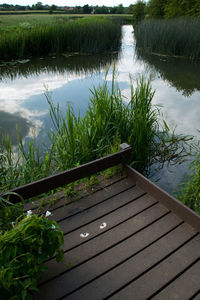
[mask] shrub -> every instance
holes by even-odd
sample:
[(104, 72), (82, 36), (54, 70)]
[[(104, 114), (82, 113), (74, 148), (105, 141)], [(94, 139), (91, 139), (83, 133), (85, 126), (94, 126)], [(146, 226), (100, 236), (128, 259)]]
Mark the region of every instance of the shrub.
[(62, 250), (63, 242), (63, 235), (55, 221), (52, 221), (43, 216), (32, 215), (23, 218), (20, 222), (17, 222), (11, 230), (6, 232), (0, 236), (0, 294), (2, 299), (10, 299), (14, 300), (23, 299), (32, 299), (32, 292), (37, 290), (37, 281), (41, 275), (46, 269), (44, 262), (47, 259), (53, 256), (56, 251), (56, 260), (61, 261), (63, 254)]

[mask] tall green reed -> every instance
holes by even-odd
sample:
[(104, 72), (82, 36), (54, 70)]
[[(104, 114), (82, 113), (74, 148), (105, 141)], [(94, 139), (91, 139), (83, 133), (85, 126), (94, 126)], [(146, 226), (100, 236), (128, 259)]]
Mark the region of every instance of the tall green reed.
[(137, 47), (141, 48), (145, 51), (152, 53), (152, 52), (174, 56), (182, 56), (192, 60), (199, 59), (200, 57), (200, 46), (199, 42), (200, 38), (200, 20), (191, 18), (178, 18), (180, 19), (162, 20), (146, 20), (141, 22), (136, 25), (134, 30), (136, 39), (136, 43)]
[(174, 132), (171, 134), (166, 122), (161, 130), (158, 122), (159, 114), (158, 108), (152, 105), (152, 101), (154, 94), (151, 85), (150, 80), (145, 80), (143, 76), (137, 80), (135, 88), (133, 82), (131, 82), (131, 92), (130, 103), (126, 103), (122, 94), (114, 79), (114, 70), (112, 85), (110, 88), (107, 80), (103, 85), (92, 89), (91, 96), (88, 108), (84, 117), (78, 116), (74, 113), (72, 107), (68, 106), (64, 114), (60, 109), (59, 104), (54, 105), (48, 93), (46, 93), (47, 100), (49, 104), (53, 127), (48, 134), (52, 145), (44, 153), (40, 153), (39, 147), (35, 145), (35, 141), (30, 139), (28, 148), (26, 151), (19, 135), (18, 139), (19, 141), (15, 155), (8, 137), (4, 137), (0, 146), (1, 159), (3, 163), (0, 176), (1, 190), (5, 191), (15, 186), (21, 185), (57, 172), (65, 170), (108, 154), (112, 149), (116, 149), (116, 144), (123, 142), (127, 142), (133, 147), (132, 156), (129, 162), (138, 170), (144, 174), (148, 174), (149, 167), (156, 162), (161, 165), (167, 161), (175, 163), (180, 161), (184, 156), (186, 152), (184, 147), (187, 138), (182, 136), (176, 136)]
[(25, 57), (45, 55), (49, 53), (62, 53), (63, 51), (76, 52), (98, 53), (114, 50), (118, 50), (121, 42), (121, 24), (113, 21), (107, 18), (97, 18), (85, 18), (65, 23), (32, 27), (28, 29), (24, 29), (20, 27), (16, 32), (3, 32), (0, 37), (0, 59), (4, 60), (7, 59), (16, 59)]

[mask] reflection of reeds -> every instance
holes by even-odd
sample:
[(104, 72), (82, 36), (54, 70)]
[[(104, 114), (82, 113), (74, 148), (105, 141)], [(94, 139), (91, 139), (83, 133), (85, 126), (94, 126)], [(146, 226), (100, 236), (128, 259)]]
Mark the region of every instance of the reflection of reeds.
[[(149, 81), (145, 82), (144, 78), (140, 78), (135, 89), (131, 84), (131, 98), (128, 105), (124, 103), (120, 89), (115, 85), (113, 76), (112, 87), (110, 90), (106, 81), (102, 87), (92, 89), (92, 95), (88, 109), (84, 117), (75, 116), (71, 107), (68, 108), (64, 116), (60, 110), (58, 104), (55, 108), (47, 93), (47, 98), (50, 108), (50, 114), (54, 128), (49, 134), (51, 142), (50, 148), (41, 156), (38, 145), (36, 146), (34, 140), (29, 141), (28, 149), (26, 150), (19, 135), (18, 154), (16, 159), (7, 136), (0, 142), (0, 188), (4, 191), (12, 187), (20, 185), (81, 164), (97, 158), (116, 150), (118, 145), (122, 142), (127, 142), (133, 147), (132, 156), (130, 162), (140, 171), (144, 173), (148, 170), (149, 166), (156, 162), (162, 163), (166, 161), (179, 162), (181, 157), (185, 155), (184, 148), (185, 137), (178, 137), (173, 134), (169, 134), (169, 130), (165, 122), (162, 133), (158, 129), (158, 115), (159, 111), (151, 104), (154, 94)], [(180, 140), (182, 143), (181, 151), (179, 151)]]
[(140, 47), (151, 53), (154, 52), (168, 55), (173, 56), (181, 56), (186, 57), (192, 60), (200, 58), (200, 19), (179, 18), (181, 19), (163, 20), (151, 20), (145, 21), (138, 23), (135, 27), (135, 34), (137, 47)]
[(48, 53), (60, 53), (63, 51), (75, 52), (99, 53), (111, 50), (118, 50), (121, 38), (121, 24), (105, 18), (97, 18), (85, 18), (66, 23), (53, 25), (40, 26), (32, 27), (28, 29), (20, 28), (15, 32), (3, 32), (0, 37), (0, 59), (14, 59), (31, 56), (38, 56), (45, 55)]
[(154, 55), (145, 51), (141, 48), (137, 48), (136, 51), (138, 59), (144, 61), (149, 66), (151, 71), (155, 71), (159, 73), (164, 80), (166, 80), (179, 91), (183, 93), (184, 96), (191, 96), (195, 90), (200, 91), (200, 83), (199, 79), (200, 75), (200, 65), (199, 61), (195, 63), (192, 63), (186, 59), (170, 57), (165, 57), (158, 55)]
[[(108, 52), (108, 53), (81, 55), (80, 53), (68, 54), (64, 54), (51, 57), (52, 56), (45, 57), (44, 59), (36, 58), (32, 59), (26, 63), (21, 63), (17, 61), (11, 62), (4, 62), (0, 64), (0, 68), (2, 66), (0, 74), (0, 81), (8, 78), (12, 80), (16, 78), (32, 76), (33, 75), (38, 75), (45, 72), (51, 72), (59, 74), (67, 73), (86, 74), (91, 74), (94, 72), (99, 72), (103, 68), (111, 64), (118, 59), (118, 50), (113, 52)], [(14, 68), (12, 67), (14, 63)]]

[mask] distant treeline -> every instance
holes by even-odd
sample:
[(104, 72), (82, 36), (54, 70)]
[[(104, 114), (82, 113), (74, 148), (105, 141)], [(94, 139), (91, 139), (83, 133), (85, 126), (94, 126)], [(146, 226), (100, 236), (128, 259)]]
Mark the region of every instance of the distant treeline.
[(43, 5), (42, 2), (36, 2), (38, 3), (31, 5), (33, 6), (26, 5), (28, 6), (16, 5), (9, 4), (3, 3), (5, 4), (0, 4), (0, 11), (8, 12), (10, 11), (14, 12), (21, 11), (49, 11), (56, 12), (61, 11), (65, 13), (72, 14), (132, 14), (133, 10), (133, 5), (128, 6), (130, 7), (125, 7), (121, 4), (113, 7), (101, 6), (95, 5), (97, 6), (90, 6), (87, 4), (83, 6), (78, 6), (72, 7), (66, 6), (48, 5)]
[(145, 18), (154, 19), (166, 19), (179, 17), (183, 16), (192, 17), (200, 17), (200, 0), (150, 0), (146, 2), (142, 0), (138, 0), (136, 4), (133, 7), (133, 14), (135, 21), (139, 21)]

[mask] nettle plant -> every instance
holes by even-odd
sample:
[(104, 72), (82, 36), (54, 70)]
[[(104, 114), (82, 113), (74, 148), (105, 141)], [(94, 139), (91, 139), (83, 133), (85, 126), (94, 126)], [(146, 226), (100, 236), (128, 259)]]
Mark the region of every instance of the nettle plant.
[(61, 261), (63, 258), (63, 251), (62, 249), (64, 242), (63, 234), (60, 230), (56, 222), (47, 218), (51, 213), (47, 211), (45, 215), (38, 216), (30, 211), (28, 211), (26, 216), (24, 216), (21, 220), (14, 223), (12, 229), (3, 233), (0, 237), (0, 294), (3, 299), (10, 299), (14, 300), (21, 299), (33, 299), (33, 292), (38, 290), (37, 287), (37, 282), (41, 275), (47, 268), (44, 263), (44, 262), (55, 254), (57, 262)]

